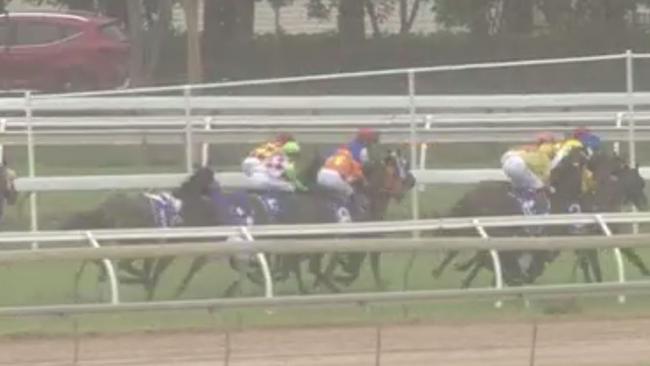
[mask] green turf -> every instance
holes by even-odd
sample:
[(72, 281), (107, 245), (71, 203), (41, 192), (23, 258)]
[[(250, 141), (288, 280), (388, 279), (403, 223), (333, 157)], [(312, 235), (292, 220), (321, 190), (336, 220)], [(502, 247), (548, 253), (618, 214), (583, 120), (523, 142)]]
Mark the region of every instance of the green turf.
[[(212, 314), (196, 311), (182, 312), (97, 315), (76, 317), (81, 330), (90, 332), (203, 327), (216, 326), (220, 327), (358, 323), (384, 321), (515, 319), (523, 317), (565, 314), (587, 316), (645, 314), (648, 296), (631, 297), (625, 306), (616, 305), (614, 297), (567, 302), (535, 301), (531, 309), (524, 308), (521, 301), (507, 302), (505, 309), (497, 310), (488, 301), (474, 302), (373, 306), (369, 308), (289, 309), (275, 311), (271, 316), (262, 310), (233, 310)], [(37, 149), (37, 175), (122, 174), (183, 171), (183, 151), (177, 147), (83, 147), (67, 148), (58, 147)], [(91, 267), (84, 273), (77, 295), (72, 282), (79, 263), (38, 263), (0, 267), (0, 306), (50, 304), (105, 301), (107, 297), (105, 286), (97, 283), (95, 269)], [(56, 229), (68, 214), (96, 206), (109, 192), (51, 193), (39, 195), (39, 220), (41, 229)], [(431, 167), (494, 167), (503, 147), (494, 145), (450, 147), (434, 145), (430, 152)], [(410, 289), (457, 288), (462, 276), (451, 269), (438, 280), (430, 276), (431, 268), (441, 260), (441, 253), (417, 254), (408, 279)], [(210, 264), (193, 282), (183, 298), (209, 298), (222, 296), (223, 291), (237, 276), (222, 260)], [(471, 187), (454, 185), (429, 186), (420, 196), (422, 217), (442, 215)], [(69, 332), (72, 328), (72, 320), (59, 318), (13, 319), (2, 318), (0, 322), (0, 334), (55, 332)], [(388, 282), (388, 290), (402, 290), (404, 270), (410, 258), (410, 253), (383, 255), (383, 275)], [(545, 273), (538, 283), (569, 283), (574, 258), (573, 253), (564, 253)], [(163, 277), (157, 299), (170, 299), (189, 263), (188, 259), (178, 259)], [(237, 163), (237, 156), (245, 147), (223, 146), (212, 151), (212, 164), (222, 171)], [(20, 208), (11, 208), (1, 225), (2, 230), (28, 229), (29, 225), (29, 211), (26, 203)], [(345, 291), (373, 291), (374, 287), (368, 268), (364, 267), (361, 279)], [(25, 154), (23, 149), (9, 149), (10, 159), (21, 175), (26, 173)], [(145, 293), (138, 286), (121, 285), (123, 301), (140, 301)], [(389, 219), (409, 218), (410, 208), (408, 199), (390, 208)], [(601, 257), (607, 281), (616, 279), (612, 252), (603, 252)], [(295, 282), (277, 284), (277, 294), (296, 294)], [(262, 290), (248, 283), (243, 296), (260, 296)], [(489, 286), (492, 274), (482, 273), (474, 286)], [(628, 279), (639, 279), (639, 274), (628, 265)]]

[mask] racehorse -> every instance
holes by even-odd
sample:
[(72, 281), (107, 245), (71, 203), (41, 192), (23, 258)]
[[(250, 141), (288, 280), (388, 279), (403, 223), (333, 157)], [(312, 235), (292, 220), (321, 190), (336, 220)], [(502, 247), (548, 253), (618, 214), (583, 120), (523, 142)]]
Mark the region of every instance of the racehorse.
[[(74, 214), (65, 221), (61, 229), (67, 230), (126, 228), (132, 228), (186, 226), (211, 226), (219, 220), (217, 211), (210, 198), (216, 183), (214, 179), (214, 172), (208, 168), (199, 168), (178, 188), (171, 193), (137, 193), (133, 194), (119, 193), (110, 194), (98, 207), (91, 210)], [(136, 268), (134, 260), (120, 260), (118, 267), (131, 277), (122, 278), (121, 283), (142, 283), (145, 288), (148, 299), (152, 299), (160, 276), (164, 270), (171, 262), (172, 258), (163, 258), (156, 260), (148, 258), (143, 260), (141, 268)], [(84, 261), (76, 276), (77, 282), (82, 274), (86, 264)], [(100, 271), (100, 278), (104, 278), (103, 267), (99, 265)]]
[[(502, 216), (528, 214), (512, 191), (509, 183), (488, 181), (479, 182), (477, 187), (463, 196), (450, 212), (450, 217)], [(577, 201), (580, 195), (582, 180), (582, 170), (586, 163), (584, 155), (576, 149), (554, 170), (551, 179), (551, 184), (555, 190), (550, 196), (551, 212), (567, 212), (573, 203)], [(510, 250), (499, 252), (504, 282), (510, 286), (533, 282), (543, 271), (545, 265), (557, 256), (556, 252), (540, 250)], [(458, 265), (457, 269), (462, 271), (469, 270), (468, 274), (462, 282), (462, 287), (469, 287), (482, 268), (492, 269), (491, 257), (487, 251), (481, 251), (463, 264)], [(504, 227), (502, 228), (492, 228), (485, 230), (491, 236), (525, 236), (549, 234), (553, 229)], [(439, 277), (444, 270), (459, 253), (458, 251), (450, 251), (439, 265), (432, 272), (433, 277)], [(475, 236), (477, 232), (473, 229), (458, 231), (444, 231), (445, 235)]]
[[(618, 155), (599, 154), (590, 160), (589, 167), (592, 172), (596, 183), (593, 191), (586, 194), (580, 199), (580, 209), (585, 212), (616, 212), (621, 211), (624, 205), (631, 204), (640, 210), (646, 210), (648, 206), (648, 200), (644, 190), (645, 186), (645, 181), (639, 172), (639, 167), (632, 168)], [(598, 251), (586, 249), (577, 252), (579, 253), (577, 264), (581, 269), (586, 282), (602, 282), (602, 274), (598, 257)], [(642, 274), (648, 276), (650, 272), (640, 256), (631, 248), (622, 248), (621, 252), (631, 263), (637, 267)], [(589, 225), (589, 233), (601, 234), (601, 228), (595, 225)], [(611, 228), (614, 233), (617, 229), (615, 226)]]
[[(360, 189), (352, 204), (345, 204), (334, 195), (316, 186), (315, 177), (322, 163), (321, 157), (317, 154), (312, 162), (300, 175), (303, 183), (310, 187), (310, 193), (246, 192), (249, 199), (245, 209), (254, 224), (292, 224), (365, 221), (372, 219), (383, 219), (389, 202), (393, 198), (399, 199), (409, 189), (414, 185), (415, 181), (404, 158), (399, 151), (390, 151), (382, 161), (367, 167), (368, 186)], [(305, 255), (295, 254), (276, 256), (272, 259), (275, 280), (286, 280), (292, 273), (296, 277), (298, 288), (301, 293), (307, 292), (302, 276), (300, 265), (303, 259), (308, 259), (310, 271), (316, 278), (317, 283), (321, 283), (336, 292), (338, 288), (328, 279), (336, 264), (341, 264), (348, 277), (354, 279), (358, 277), (365, 253), (352, 253), (347, 255), (334, 255), (326, 271), (321, 271), (322, 254)], [(177, 297), (182, 294), (198, 271), (208, 263), (207, 256), (195, 259), (176, 292)], [(381, 284), (378, 254), (371, 254), (371, 263), (374, 277), (378, 286)], [(236, 280), (225, 293), (230, 294), (241, 285)], [(237, 270), (242, 270), (241, 263), (231, 260), (231, 265)], [(236, 212), (237, 208), (231, 207), (221, 211)], [(260, 275), (248, 275), (254, 281)]]

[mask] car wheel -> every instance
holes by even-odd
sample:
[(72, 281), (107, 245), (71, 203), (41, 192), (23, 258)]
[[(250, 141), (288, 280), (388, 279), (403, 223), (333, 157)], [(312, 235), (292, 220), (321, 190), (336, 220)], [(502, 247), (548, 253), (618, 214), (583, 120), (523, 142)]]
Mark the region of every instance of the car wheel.
[(63, 86), (65, 92), (80, 92), (92, 90), (95, 88), (95, 84), (89, 76), (83, 74), (77, 73), (68, 73)]

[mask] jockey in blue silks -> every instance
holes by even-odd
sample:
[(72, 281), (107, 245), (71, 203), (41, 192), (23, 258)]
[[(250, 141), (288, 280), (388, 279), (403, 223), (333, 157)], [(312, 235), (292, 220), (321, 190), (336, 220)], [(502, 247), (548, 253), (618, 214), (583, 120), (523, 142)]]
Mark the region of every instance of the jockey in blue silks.
[[(370, 128), (362, 128), (358, 130), (354, 140), (344, 145), (350, 152), (354, 160), (360, 164), (365, 165), (371, 161), (372, 154), (372, 150), (379, 141), (379, 133), (377, 130)], [(332, 149), (326, 156), (326, 159), (336, 154), (340, 147)]]

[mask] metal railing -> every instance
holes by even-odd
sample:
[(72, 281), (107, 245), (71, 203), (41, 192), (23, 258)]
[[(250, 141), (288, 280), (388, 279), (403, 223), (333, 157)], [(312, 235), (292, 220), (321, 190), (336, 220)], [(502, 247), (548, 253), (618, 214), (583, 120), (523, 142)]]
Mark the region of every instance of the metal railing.
[[(397, 252), (447, 249), (452, 250), (468, 249), (489, 250), (496, 275), (495, 287), (498, 291), (504, 288), (499, 250), (508, 250), (610, 248), (614, 250), (619, 284), (625, 285), (625, 270), (619, 247), (647, 246), (650, 241), (650, 235), (622, 235), (614, 237), (608, 225), (618, 223), (650, 223), (650, 213), (602, 213), (522, 217), (518, 216), (457, 218), (411, 221), (302, 225), (299, 230), (291, 225), (244, 227), (206, 227), (192, 228), (97, 230), (88, 231), (12, 232), (0, 233), (0, 247), (8, 244), (59, 243), (55, 248), (42, 247), (38, 251), (20, 249), (0, 251), (0, 265), (28, 261), (61, 260), (101, 260), (108, 272), (112, 304), (120, 304), (119, 286), (112, 263), (107, 259), (124, 258), (248, 254), (255, 255), (261, 265), (265, 282), (265, 295), (268, 299), (274, 296), (272, 279), (265, 254), (308, 253), (356, 251), (384, 251)], [(524, 244), (520, 238), (489, 237), (486, 229), (501, 227), (547, 226), (573, 224), (593, 224), (601, 227), (606, 237), (582, 236), (526, 238)], [(374, 239), (316, 240), (298, 239), (277, 241), (272, 238), (291, 236), (296, 238), (329, 235), (400, 233), (473, 228), (479, 233), (479, 238), (458, 238)], [(99, 241), (155, 240), (190, 240), (189, 243), (124, 245), (101, 247)], [(61, 243), (90, 241), (91, 247), (61, 247)], [(218, 243), (195, 243), (199, 241), (219, 240)], [(234, 237), (240, 239), (235, 241), (223, 241)], [(624, 302), (625, 298), (620, 294), (619, 301)], [(253, 236), (262, 240), (253, 242)], [(502, 306), (499, 300), (495, 305)]]

